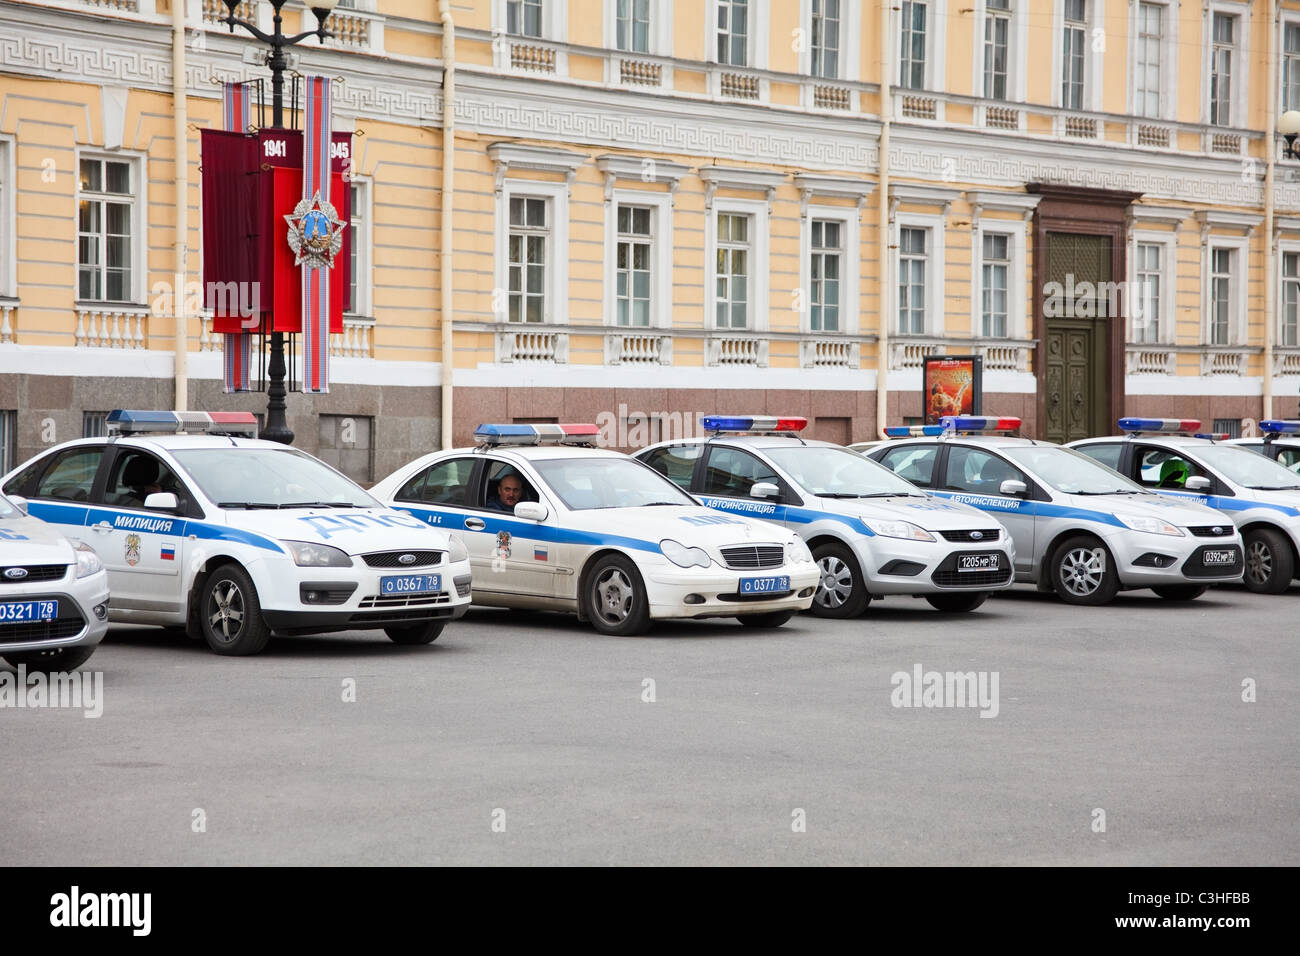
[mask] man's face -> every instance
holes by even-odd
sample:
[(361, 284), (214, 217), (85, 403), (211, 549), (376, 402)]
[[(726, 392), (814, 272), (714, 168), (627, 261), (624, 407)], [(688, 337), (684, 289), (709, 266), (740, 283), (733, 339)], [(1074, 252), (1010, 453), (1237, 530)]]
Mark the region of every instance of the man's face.
[(499, 497), (503, 505), (512, 507), (519, 501), (522, 493), (522, 481), (516, 476), (507, 476), (500, 481), (499, 488)]

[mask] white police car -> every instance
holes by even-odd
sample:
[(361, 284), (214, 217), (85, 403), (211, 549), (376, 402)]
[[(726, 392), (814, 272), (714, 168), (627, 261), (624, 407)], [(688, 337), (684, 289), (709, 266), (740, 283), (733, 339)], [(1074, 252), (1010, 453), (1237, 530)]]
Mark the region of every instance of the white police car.
[(478, 447), (436, 452), (403, 467), (371, 489), (381, 500), (429, 524), (463, 536), (474, 566), (473, 601), (482, 605), (573, 611), (603, 634), (644, 633), (652, 619), (734, 617), (747, 626), (777, 627), (811, 603), (819, 573), (801, 539), (778, 526), (709, 510), (650, 469), (621, 453), (593, 448), (598, 432), (596, 425), (533, 425), (485, 424), (475, 431)]
[(1263, 420), (1258, 423), (1261, 437), (1233, 439), (1226, 443), (1238, 446), (1272, 460), (1285, 467), (1293, 473), (1300, 474), (1300, 420)]
[(4, 492), (26, 497), (31, 513), (93, 549), (107, 567), (111, 592), (110, 621), (182, 627), (220, 654), (254, 654), (263, 649), (271, 634), (381, 628), (398, 644), (427, 643), (437, 638), (446, 621), (463, 615), (469, 603), (470, 569), (464, 548), (444, 532), (385, 507), (344, 476), (299, 449), (235, 435), (256, 433), (252, 413), (118, 412), (109, 414), (110, 437), (70, 441), (43, 453), (2, 478)]
[(1207, 505), (1231, 520), (1240, 531), (1245, 547), (1245, 586), (1258, 593), (1283, 593), (1297, 574), (1297, 548), (1300, 544), (1300, 477), (1283, 465), (1237, 445), (1225, 443), (1228, 435), (1201, 433), (1198, 420), (1165, 419), (1128, 417), (1118, 422), (1123, 435), (1073, 442), (1071, 446), (1157, 493)]
[(1097, 605), (1108, 603), (1121, 588), (1149, 588), (1168, 600), (1191, 600), (1202, 594), (1208, 584), (1240, 581), (1243, 567), (1241, 536), (1221, 515), (1195, 502), (1175, 502), (1153, 494), (1076, 451), (1050, 443), (993, 433), (1019, 430), (1021, 419), (949, 415), (937, 425), (885, 429), (891, 437), (906, 436), (870, 456), (940, 496), (962, 501), (998, 517), (1016, 540), (1016, 581), (1034, 583), (1070, 604)]
[(109, 595), (107, 573), (94, 551), (83, 545), (74, 545), (55, 528), (25, 513), (27, 502), (0, 495), (0, 655), (13, 666), (42, 671), (69, 671), (83, 664), (92, 654), (106, 632)]
[(638, 452), (637, 457), (720, 512), (758, 517), (783, 524), (798, 533), (815, 555), (822, 578), (811, 610), (821, 617), (846, 618), (862, 613), (872, 599), (890, 595), (922, 596), (937, 609), (955, 612), (970, 611), (984, 602), (991, 591), (1012, 586), (1015, 544), (998, 521), (968, 506), (934, 497), (856, 452), (828, 442), (803, 439), (798, 433), (807, 425), (803, 417), (706, 416), (701, 423), (713, 436), (659, 443)]

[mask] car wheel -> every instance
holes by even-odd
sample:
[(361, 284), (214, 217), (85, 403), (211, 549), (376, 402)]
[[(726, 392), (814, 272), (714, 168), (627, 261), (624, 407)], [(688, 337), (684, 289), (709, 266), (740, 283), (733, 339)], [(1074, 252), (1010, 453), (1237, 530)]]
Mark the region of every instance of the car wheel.
[(420, 645), (432, 643), (439, 637), (445, 626), (445, 622), (438, 621), (417, 625), (385, 628), (384, 631), (391, 641), (400, 645)]
[(620, 555), (608, 555), (597, 562), (588, 573), (584, 590), (585, 613), (597, 631), (604, 634), (624, 636), (644, 633), (650, 626), (648, 599), (640, 574), (630, 560)]
[(261, 613), (259, 599), (251, 579), (243, 568), (231, 562), (217, 568), (204, 583), (199, 623), (204, 638), (211, 650), (220, 655), (245, 656), (260, 653), (268, 643), (271, 633)]
[(739, 615), (736, 619), (744, 626), (763, 629), (780, 627), (789, 621), (794, 615), (795, 611), (775, 611), (766, 613)]
[(1157, 595), (1164, 599), (1177, 602), (1185, 602), (1194, 600), (1204, 594), (1207, 590), (1207, 586), (1185, 585), (1172, 585), (1168, 586), (1153, 587), (1152, 589)]
[(956, 613), (973, 611), (982, 605), (989, 596), (988, 592), (978, 592), (976, 593), (947, 593), (926, 595), (926, 599), (931, 606), (943, 612)]
[(78, 646), (37, 651), (18, 652), (3, 654), (4, 660), (14, 667), (22, 665), (30, 672), (40, 672), (44, 673), (57, 672), (62, 673), (74, 670), (86, 662), (93, 654), (97, 645)]
[(1285, 592), (1289, 587), (1294, 574), (1294, 559), (1289, 545), (1281, 533), (1269, 528), (1257, 528), (1245, 534), (1245, 567), (1244, 584), (1250, 590), (1257, 593), (1277, 594)]
[(1057, 548), (1052, 565), (1053, 584), (1058, 596), (1068, 604), (1091, 606), (1104, 605), (1113, 600), (1119, 589), (1118, 576), (1109, 551), (1095, 538), (1078, 536), (1065, 541)]
[(871, 600), (857, 560), (849, 548), (839, 543), (828, 542), (818, 546), (814, 552), (814, 559), (818, 566), (820, 578), (811, 608), (814, 614), (821, 617), (841, 619), (855, 617), (865, 611)]

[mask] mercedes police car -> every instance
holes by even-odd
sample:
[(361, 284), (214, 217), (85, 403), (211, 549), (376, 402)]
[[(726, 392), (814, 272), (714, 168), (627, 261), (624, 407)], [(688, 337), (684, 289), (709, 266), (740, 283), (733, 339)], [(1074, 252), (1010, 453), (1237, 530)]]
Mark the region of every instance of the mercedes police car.
[(474, 432), (478, 447), (432, 453), (402, 468), (371, 489), (380, 499), (422, 521), (463, 537), (474, 567), (473, 599), (476, 604), (571, 611), (606, 635), (644, 633), (652, 619), (732, 617), (749, 626), (776, 627), (810, 605), (819, 575), (810, 553), (798, 537), (775, 525), (710, 511), (647, 467), (625, 455), (593, 447), (599, 431), (595, 425), (483, 424)]
[(57, 529), (25, 513), (28, 504), (22, 499), (0, 496), (0, 654), (9, 664), (33, 670), (66, 672), (81, 666), (93, 653), (107, 629), (109, 591), (107, 573), (93, 550), (84, 545), (74, 545)]
[(108, 416), (110, 437), (77, 440), (54, 447), (2, 478), (0, 488), (28, 499), (30, 512), (78, 543), (92, 547), (109, 571), (110, 621), (182, 627), (220, 654), (244, 655), (260, 652), (272, 634), (382, 628), (396, 644), (421, 644), (436, 640), (446, 621), (463, 615), (470, 599), (470, 567), (465, 549), (445, 532), (385, 507), (341, 474), (306, 453), (280, 444), (237, 436), (256, 433), (253, 414), (117, 411)]
[(942, 417), (940, 425), (888, 428), (888, 435), (902, 439), (871, 453), (873, 458), (922, 487), (996, 516), (1008, 529), (1016, 542), (1016, 580), (1054, 591), (1069, 604), (1096, 605), (1108, 603), (1120, 589), (1149, 588), (1170, 600), (1194, 600), (1211, 584), (1241, 580), (1243, 566), (1242, 541), (1235, 528), (1219, 514), (1195, 502), (1174, 501), (1152, 493), (1080, 453), (1057, 445), (998, 433), (1019, 431), (1020, 419), (973, 416)]
[(957, 612), (973, 610), (985, 601), (990, 591), (1011, 586), (1015, 544), (997, 520), (967, 506), (933, 497), (856, 452), (835, 444), (801, 438), (806, 419), (797, 417), (707, 416), (701, 421), (712, 436), (659, 443), (638, 452), (637, 457), (720, 512), (753, 516), (782, 524), (798, 533), (815, 555), (821, 577), (812, 609), (818, 616), (842, 618), (862, 613), (872, 599), (890, 595), (924, 596), (935, 609)]
[(1199, 433), (1201, 423), (1196, 420), (1132, 418), (1120, 419), (1121, 436), (1077, 441), (1070, 446), (1160, 494), (1207, 505), (1231, 520), (1240, 531), (1245, 547), (1245, 586), (1258, 593), (1283, 593), (1297, 574), (1297, 547), (1300, 542), (1300, 477), (1280, 463), (1236, 445), (1225, 443), (1228, 435)]

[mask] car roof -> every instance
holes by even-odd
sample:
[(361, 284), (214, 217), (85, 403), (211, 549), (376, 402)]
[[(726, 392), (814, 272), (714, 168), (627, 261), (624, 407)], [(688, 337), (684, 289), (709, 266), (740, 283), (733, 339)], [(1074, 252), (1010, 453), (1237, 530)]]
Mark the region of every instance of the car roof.
[(793, 433), (772, 434), (722, 433), (715, 435), (708, 435), (669, 440), (653, 444), (642, 451), (663, 446), (684, 445), (725, 444), (758, 449), (794, 447), (820, 447), (843, 448), (848, 447), (832, 442), (800, 437)]
[(183, 434), (148, 434), (135, 435), (109, 436), (70, 442), (68, 447), (101, 445), (105, 446), (112, 444), (116, 446), (176, 450), (211, 448), (257, 448), (284, 450), (291, 447), (280, 443), (266, 440), (217, 435)]
[(1046, 447), (1061, 447), (1054, 443), (1016, 436), (996, 435), (970, 435), (959, 434), (948, 436), (922, 436), (880, 442), (879, 448), (919, 444), (968, 444), (998, 448), (1027, 446)]
[(516, 445), (505, 444), (493, 446), (479, 446), (462, 448), (432, 453), (439, 456), (450, 454), (465, 455), (479, 455), (494, 454), (517, 457), (527, 461), (592, 458), (607, 459), (625, 459), (629, 456), (615, 450), (576, 445), (546, 444), (540, 445)]
[(1138, 433), (1107, 436), (1080, 440), (1077, 444), (1092, 444), (1102, 442), (1110, 442), (1138, 440), (1150, 443), (1152, 442), (1167, 445), (1198, 447), (1219, 444), (1226, 444), (1226, 442), (1218, 442), (1208, 439), (1198, 438), (1188, 435), (1152, 433)]

